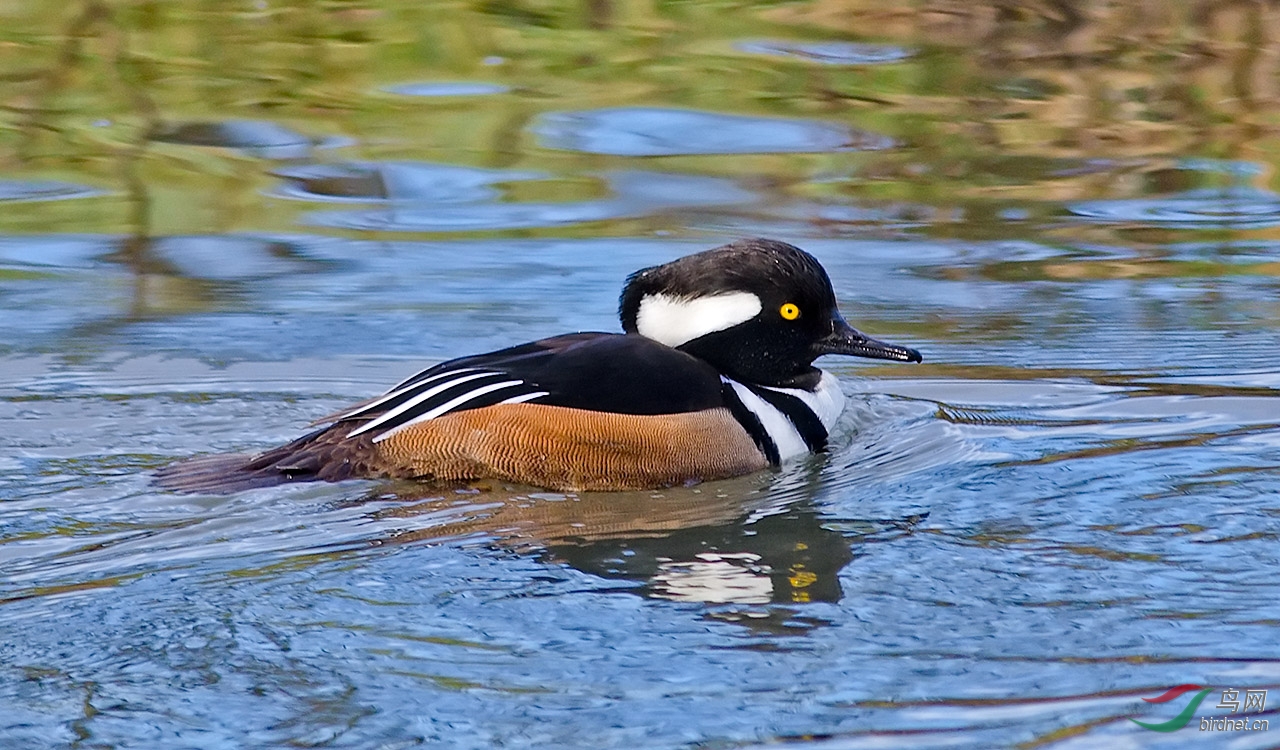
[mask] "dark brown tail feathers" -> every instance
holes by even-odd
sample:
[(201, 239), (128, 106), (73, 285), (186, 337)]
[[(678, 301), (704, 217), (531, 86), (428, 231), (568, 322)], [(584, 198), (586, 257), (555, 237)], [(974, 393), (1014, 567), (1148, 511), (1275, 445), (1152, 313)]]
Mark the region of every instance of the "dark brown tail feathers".
[(160, 488), (181, 493), (202, 494), (229, 494), (246, 490), (304, 481), (338, 481), (359, 477), (389, 476), (390, 472), (380, 471), (375, 461), (372, 440), (368, 434), (349, 439), (345, 436), (360, 423), (344, 422), (315, 431), (288, 444), (256, 455), (240, 454), (222, 454), (197, 457), (176, 462), (156, 472), (154, 482)]

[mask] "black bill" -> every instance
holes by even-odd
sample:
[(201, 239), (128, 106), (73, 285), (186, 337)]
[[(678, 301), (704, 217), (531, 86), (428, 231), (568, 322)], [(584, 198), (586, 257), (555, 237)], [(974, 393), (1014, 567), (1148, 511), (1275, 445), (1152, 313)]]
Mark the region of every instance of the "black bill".
[(904, 362), (922, 362), (922, 355), (914, 349), (877, 340), (867, 336), (853, 328), (842, 318), (838, 316), (834, 319), (832, 332), (815, 344), (817, 355), (832, 354), (840, 354)]

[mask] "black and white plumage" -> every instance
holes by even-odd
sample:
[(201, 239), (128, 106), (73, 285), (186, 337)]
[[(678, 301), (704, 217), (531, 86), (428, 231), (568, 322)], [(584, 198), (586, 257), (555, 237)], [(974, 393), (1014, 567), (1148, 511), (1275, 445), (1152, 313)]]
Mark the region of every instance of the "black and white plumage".
[(453, 412), (499, 404), (536, 403), (551, 406), (637, 415), (675, 414), (724, 407), (749, 425), (748, 432), (773, 463), (823, 448), (829, 431), (843, 408), (844, 397), (834, 376), (824, 373), (814, 391), (741, 383), (721, 374), (702, 360), (635, 334), (581, 333), (545, 339), (500, 351), (446, 362), (418, 373), (377, 398), (325, 418), (324, 422), (352, 422), (351, 438), (368, 432), (376, 444), (409, 426)]
[[(161, 482), (181, 490), (214, 490), (262, 485), (290, 479), (401, 476), (461, 480), (490, 476), (562, 489), (624, 489), (733, 475), (822, 449), (845, 401), (836, 378), (811, 365), (818, 356), (836, 353), (909, 362), (921, 361), (917, 351), (871, 339), (850, 327), (840, 316), (828, 276), (814, 257), (786, 243), (759, 239), (742, 241), (636, 272), (627, 281), (619, 305), (624, 334), (596, 333), (569, 334), (445, 362), (414, 375), (378, 397), (323, 419), (328, 427), (256, 457), (195, 460), (185, 472), (181, 463), (162, 473)], [(218, 480), (221, 472), (239, 480)]]
[(531, 402), (553, 406), (625, 414), (650, 415), (696, 411), (717, 406), (719, 384), (717, 372), (703, 361), (640, 336), (586, 332), (553, 337), (494, 352), (444, 362), (414, 375), (382, 396), (325, 419), (331, 421), (371, 418), (352, 434), (373, 430), (380, 437), (419, 420), (434, 418), (453, 411), (478, 408), (499, 403)]

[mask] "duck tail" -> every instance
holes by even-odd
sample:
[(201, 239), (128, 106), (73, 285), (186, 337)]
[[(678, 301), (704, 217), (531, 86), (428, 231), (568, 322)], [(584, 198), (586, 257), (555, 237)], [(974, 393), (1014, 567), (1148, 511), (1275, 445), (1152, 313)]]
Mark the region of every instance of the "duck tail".
[(176, 462), (160, 469), (154, 475), (154, 484), (161, 489), (187, 494), (230, 494), (246, 490), (307, 481), (337, 481), (360, 477), (372, 478), (381, 474), (372, 468), (373, 443), (368, 434), (348, 439), (350, 423), (343, 423), (341, 429), (334, 429), (335, 425), (320, 429), (282, 446), (257, 454), (220, 454), (194, 457)]

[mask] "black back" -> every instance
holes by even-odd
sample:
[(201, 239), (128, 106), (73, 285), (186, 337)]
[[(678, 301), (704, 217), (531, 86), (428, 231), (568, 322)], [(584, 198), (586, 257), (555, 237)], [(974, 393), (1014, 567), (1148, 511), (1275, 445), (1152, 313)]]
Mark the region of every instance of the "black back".
[(590, 332), (562, 335), (486, 354), (462, 358), (441, 364), (415, 377), (426, 377), (443, 369), (474, 368), (499, 371), (521, 379), (550, 394), (534, 401), (541, 404), (625, 414), (647, 415), (691, 412), (722, 406), (719, 374), (705, 361), (640, 336)]
[(493, 352), (448, 361), (422, 371), (378, 397), (335, 416), (329, 420), (360, 420), (367, 426), (356, 429), (381, 434), (420, 418), (494, 405), (509, 400), (594, 411), (639, 415), (685, 413), (724, 406), (719, 375), (707, 362), (640, 336), (602, 333), (576, 333), (540, 340)]

